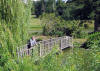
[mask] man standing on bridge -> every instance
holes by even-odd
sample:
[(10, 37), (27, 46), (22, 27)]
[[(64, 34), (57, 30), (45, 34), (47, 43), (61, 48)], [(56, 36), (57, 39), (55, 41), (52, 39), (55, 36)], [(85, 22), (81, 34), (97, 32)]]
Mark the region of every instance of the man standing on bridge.
[[(30, 48), (35, 46), (36, 45), (37, 45), (36, 41), (34, 36), (29, 40), (28, 44), (27, 49), (28, 47), (28, 55), (30, 55), (30, 51), (29, 50)], [(33, 51), (32, 50), (32, 52), (33, 52)]]
[(36, 45), (37, 45), (35, 37), (33, 36), (29, 41), (28, 45), (28, 49), (35, 46)]

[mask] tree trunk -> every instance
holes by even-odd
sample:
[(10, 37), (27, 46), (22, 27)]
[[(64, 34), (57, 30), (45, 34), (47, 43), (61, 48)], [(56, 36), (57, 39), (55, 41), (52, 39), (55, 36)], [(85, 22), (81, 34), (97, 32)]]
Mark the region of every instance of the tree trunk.
[(94, 26), (95, 31), (96, 31), (100, 32), (100, 11), (97, 11), (96, 13), (95, 24), (95, 28)]

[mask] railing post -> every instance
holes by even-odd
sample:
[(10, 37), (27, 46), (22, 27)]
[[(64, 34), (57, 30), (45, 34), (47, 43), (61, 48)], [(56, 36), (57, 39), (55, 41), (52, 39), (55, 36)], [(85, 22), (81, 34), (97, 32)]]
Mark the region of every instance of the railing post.
[(42, 51), (41, 47), (42, 45), (40, 43), (40, 58), (42, 55)]
[(62, 50), (62, 38), (60, 38), (60, 50)]
[(49, 48), (51, 52), (52, 46), (52, 38), (50, 38), (50, 43), (49, 41), (50, 45), (49, 46), (51, 47)]
[(19, 58), (19, 48), (17, 46), (17, 50), (18, 60)]
[(73, 37), (71, 37), (71, 42), (72, 40), (71, 44), (72, 42), (72, 49), (74, 47), (73, 42)]

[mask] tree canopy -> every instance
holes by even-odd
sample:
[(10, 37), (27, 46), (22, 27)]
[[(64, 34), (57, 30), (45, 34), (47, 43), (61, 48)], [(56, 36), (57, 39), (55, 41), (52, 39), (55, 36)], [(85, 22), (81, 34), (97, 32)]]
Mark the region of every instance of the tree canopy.
[(45, 12), (46, 13), (54, 13), (58, 16), (62, 16), (61, 17), (66, 20), (77, 19), (85, 20), (86, 19), (94, 19), (96, 14), (96, 12), (99, 8), (100, 10), (99, 4), (100, 6), (100, 1), (98, 0), (68, 0), (66, 3), (61, 0), (56, 0), (58, 1), (54, 0), (50, 0), (44, 1), (46, 0), (41, 0), (40, 2), (36, 2), (35, 5), (35, 14), (38, 16)]

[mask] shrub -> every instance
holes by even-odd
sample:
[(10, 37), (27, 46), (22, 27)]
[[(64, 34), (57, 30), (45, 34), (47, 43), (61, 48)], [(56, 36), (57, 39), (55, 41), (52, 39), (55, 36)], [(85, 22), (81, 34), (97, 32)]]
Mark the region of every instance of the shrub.
[(42, 20), (43, 25), (42, 23), (43, 27), (43, 34), (46, 35), (52, 35), (50, 36), (55, 35), (56, 35), (60, 36), (64, 34), (61, 33), (63, 33), (63, 29), (59, 27), (61, 26), (59, 25), (61, 22), (59, 17), (55, 17), (55, 14), (45, 14), (41, 16)]
[(64, 20), (59, 17), (56, 17), (55, 14), (45, 14), (41, 16), (42, 20), (43, 30), (43, 35), (50, 35), (50, 36), (54, 35), (58, 36), (62, 36), (66, 35), (75, 37), (76, 38), (87, 38), (88, 34), (90, 31), (90, 29), (94, 29), (88, 26), (90, 25), (84, 23), (88, 22), (90, 21), (78, 20)]
[(91, 34), (88, 39), (86, 43), (85, 43), (83, 47), (86, 48), (95, 49), (100, 47), (100, 33), (98, 32), (94, 32), (96, 33)]
[[(82, 30), (81, 29), (85, 28), (82, 26), (80, 26), (81, 21), (77, 20), (66, 20), (68, 21), (63, 20), (59, 17), (56, 17), (55, 14), (45, 14), (41, 16), (42, 20), (43, 28), (43, 34), (46, 35), (52, 35), (50, 36), (55, 35), (62, 36), (67, 35), (76, 37), (80, 36), (81, 36), (82, 32), (81, 33)], [(78, 35), (79, 36), (77, 36), (77, 35)]]

